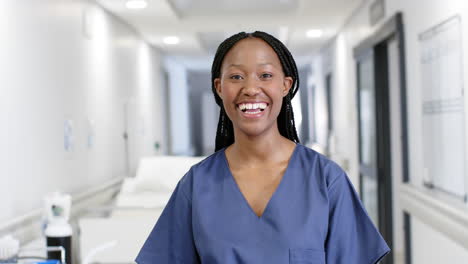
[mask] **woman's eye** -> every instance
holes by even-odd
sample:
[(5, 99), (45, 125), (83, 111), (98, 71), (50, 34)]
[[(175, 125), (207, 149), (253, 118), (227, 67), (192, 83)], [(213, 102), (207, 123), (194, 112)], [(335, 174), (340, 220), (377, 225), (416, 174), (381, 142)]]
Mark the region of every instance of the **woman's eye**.
[(237, 80), (241, 80), (242, 78), (242, 76), (240, 75), (233, 75), (229, 78), (232, 79)]
[(261, 78), (264, 79), (268, 79), (273, 77), (273, 75), (268, 73), (265, 73), (261, 75)]

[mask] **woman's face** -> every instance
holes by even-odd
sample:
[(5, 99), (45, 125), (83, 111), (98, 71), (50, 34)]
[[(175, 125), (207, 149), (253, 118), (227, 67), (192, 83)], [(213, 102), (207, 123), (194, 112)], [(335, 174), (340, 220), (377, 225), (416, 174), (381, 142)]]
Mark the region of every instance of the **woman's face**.
[(235, 133), (243, 133), (249, 136), (257, 136), (277, 128), (276, 120), (281, 109), (283, 97), (287, 95), (293, 82), (292, 77), (285, 77), (279, 58), (270, 45), (258, 38), (247, 38), (236, 43), (226, 55), (221, 66), (221, 77), (214, 80), (215, 87), (219, 96), (221, 97), (226, 112), (228, 116), (233, 123)]

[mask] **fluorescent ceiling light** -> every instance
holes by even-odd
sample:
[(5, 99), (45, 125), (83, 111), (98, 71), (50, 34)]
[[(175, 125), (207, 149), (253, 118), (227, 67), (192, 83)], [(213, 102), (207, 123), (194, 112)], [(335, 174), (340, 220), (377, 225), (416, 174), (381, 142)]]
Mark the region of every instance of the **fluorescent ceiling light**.
[(163, 40), (164, 43), (170, 45), (174, 45), (179, 43), (180, 41), (180, 39), (176, 36), (166, 36), (168, 37), (164, 37)]
[(145, 0), (128, 0), (126, 3), (126, 7), (129, 9), (143, 9), (147, 7), (147, 1)]
[(318, 29), (311, 29), (306, 32), (306, 36), (309, 38), (319, 38), (323, 36), (323, 31)]

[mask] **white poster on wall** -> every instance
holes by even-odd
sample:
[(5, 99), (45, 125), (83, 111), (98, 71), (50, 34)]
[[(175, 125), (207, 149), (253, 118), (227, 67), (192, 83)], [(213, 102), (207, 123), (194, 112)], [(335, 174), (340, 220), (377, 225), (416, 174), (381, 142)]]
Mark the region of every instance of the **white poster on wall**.
[(442, 190), (461, 197), (465, 197), (465, 145), (464, 100), (461, 23), (460, 17), (456, 16), (426, 31), (419, 35), (421, 50), (422, 89), (423, 97), (423, 114), (424, 172), (424, 183), (428, 186)]

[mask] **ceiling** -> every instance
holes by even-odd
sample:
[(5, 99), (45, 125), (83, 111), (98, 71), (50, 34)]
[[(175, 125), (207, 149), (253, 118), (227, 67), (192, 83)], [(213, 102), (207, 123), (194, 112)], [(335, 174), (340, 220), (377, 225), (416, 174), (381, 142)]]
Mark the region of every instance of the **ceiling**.
[[(248, 32), (258, 30), (269, 32), (283, 41), (291, 50), (295, 56), (311, 54), (329, 41), (363, 0), (148, 0), (147, 8), (138, 10), (130, 10), (125, 7), (126, 0), (95, 0), (103, 7), (131, 25), (150, 43), (169, 55), (178, 55), (205, 56), (213, 53), (220, 42), (229, 36), (240, 31)], [(324, 32), (321, 38), (307, 38), (306, 32), (311, 29), (320, 29)], [(165, 44), (162, 39), (167, 36), (176, 36), (180, 38), (180, 42), (175, 45)]]

